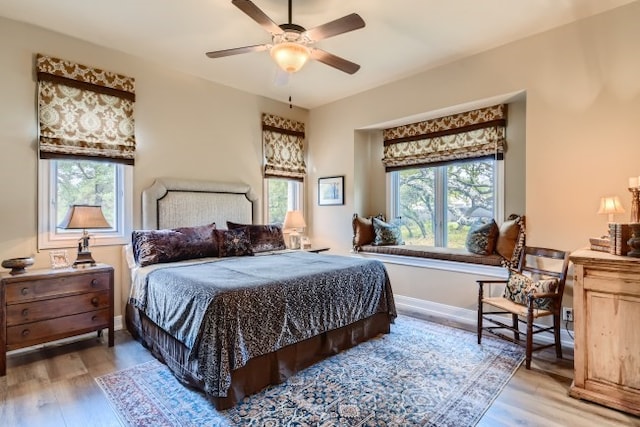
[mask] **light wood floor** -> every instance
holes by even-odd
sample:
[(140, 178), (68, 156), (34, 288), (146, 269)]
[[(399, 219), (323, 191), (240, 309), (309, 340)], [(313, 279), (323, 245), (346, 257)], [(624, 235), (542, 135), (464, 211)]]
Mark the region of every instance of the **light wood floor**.
[[(38, 349), (10, 353), (7, 376), (0, 378), (0, 426), (117, 426), (121, 424), (93, 378), (112, 372), (124, 369), (152, 359), (151, 354), (146, 350), (125, 331), (116, 331), (115, 347), (109, 349), (104, 342), (106, 338), (89, 337), (72, 343), (50, 344)], [(567, 359), (557, 360), (552, 352), (535, 354), (531, 370), (519, 369), (480, 421), (479, 426), (577, 426), (581, 427), (640, 426), (640, 418), (587, 402), (577, 400), (567, 396), (572, 376), (571, 351), (566, 350)]]

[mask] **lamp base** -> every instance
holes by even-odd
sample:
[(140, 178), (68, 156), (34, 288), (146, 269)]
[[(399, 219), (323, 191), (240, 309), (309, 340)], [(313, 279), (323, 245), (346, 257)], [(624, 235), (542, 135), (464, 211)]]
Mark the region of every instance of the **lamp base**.
[(76, 260), (73, 264), (74, 269), (75, 268), (79, 265), (90, 264), (90, 265), (95, 267), (96, 263), (92, 256), (90, 251), (79, 251), (77, 255), (77, 259)]
[(290, 245), (290, 249), (300, 249), (301, 247), (301, 238), (300, 234), (296, 231), (294, 231), (290, 233), (289, 238)]

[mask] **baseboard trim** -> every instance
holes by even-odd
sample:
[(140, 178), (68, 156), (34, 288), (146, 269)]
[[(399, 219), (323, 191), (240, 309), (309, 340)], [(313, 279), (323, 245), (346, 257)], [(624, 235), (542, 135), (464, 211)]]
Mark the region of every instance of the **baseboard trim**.
[[(441, 319), (444, 322), (460, 324), (468, 329), (475, 331), (477, 327), (477, 311), (448, 305), (421, 299), (400, 295), (394, 295), (396, 306), (399, 311), (409, 314), (415, 314), (420, 317)], [(564, 328), (561, 332), (561, 340), (563, 347), (574, 348), (574, 341)], [(545, 334), (539, 334), (536, 338), (543, 342), (552, 342), (551, 335)]]

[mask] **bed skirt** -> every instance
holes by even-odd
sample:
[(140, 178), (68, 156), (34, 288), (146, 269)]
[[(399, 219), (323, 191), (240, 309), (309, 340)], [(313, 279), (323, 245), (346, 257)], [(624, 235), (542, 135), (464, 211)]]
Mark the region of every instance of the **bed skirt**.
[[(231, 372), (231, 386), (226, 397), (208, 396), (218, 410), (223, 410), (232, 407), (244, 397), (257, 392), (269, 385), (282, 383), (291, 376), (317, 362), (379, 335), (390, 332), (390, 325), (393, 321), (393, 316), (387, 313), (377, 313), (377, 314), (341, 328), (329, 331), (273, 352), (249, 360), (246, 365)], [(132, 336), (143, 344), (158, 359), (167, 365), (179, 381), (188, 386), (203, 390), (204, 385), (198, 374), (198, 360), (188, 361), (186, 346), (172, 337), (130, 304), (126, 306), (126, 325)]]

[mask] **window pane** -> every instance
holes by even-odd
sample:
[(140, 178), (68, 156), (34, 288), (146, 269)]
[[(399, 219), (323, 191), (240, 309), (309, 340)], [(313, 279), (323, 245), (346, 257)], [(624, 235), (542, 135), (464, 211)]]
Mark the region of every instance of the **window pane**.
[(56, 215), (56, 225), (62, 221), (70, 205), (79, 204), (100, 205), (107, 221), (115, 228), (117, 223), (116, 212), (116, 164), (107, 162), (64, 160), (55, 160), (56, 178), (56, 189), (55, 193), (57, 210)]
[(434, 246), (435, 202), (435, 177), (434, 168), (421, 168), (398, 171), (398, 209), (397, 213), (401, 227), (402, 236), (406, 244), (414, 244)]
[(467, 162), (450, 165), (446, 167), (446, 179), (447, 227), (446, 246), (452, 248), (464, 248), (467, 234), (472, 224), (491, 220), (494, 216), (494, 160)]

